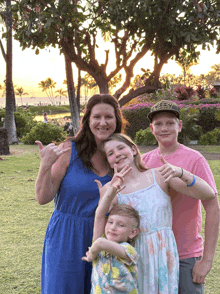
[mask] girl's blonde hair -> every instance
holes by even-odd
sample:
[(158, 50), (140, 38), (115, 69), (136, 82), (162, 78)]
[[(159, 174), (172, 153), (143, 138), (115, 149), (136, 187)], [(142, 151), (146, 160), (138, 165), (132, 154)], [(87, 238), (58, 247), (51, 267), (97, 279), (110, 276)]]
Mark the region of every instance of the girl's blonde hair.
[[(120, 205), (116, 205), (110, 210), (109, 215), (109, 216), (112, 215), (126, 216), (133, 219), (134, 221), (134, 228), (138, 228), (139, 230), (140, 222), (140, 217), (137, 211), (132, 206), (124, 204), (118, 204)], [(128, 239), (130, 240), (126, 241), (132, 245), (134, 245), (136, 239), (138, 235), (138, 234), (132, 239)]]
[(142, 160), (140, 152), (138, 149), (137, 145), (126, 135), (121, 133), (114, 133), (105, 140), (104, 141), (103, 145), (104, 147), (107, 142), (116, 140), (117, 141), (122, 142), (129, 146), (130, 148), (134, 147), (136, 149), (136, 153), (134, 156), (134, 163), (138, 170), (142, 172), (143, 172), (149, 169), (149, 168), (146, 167), (144, 162)]

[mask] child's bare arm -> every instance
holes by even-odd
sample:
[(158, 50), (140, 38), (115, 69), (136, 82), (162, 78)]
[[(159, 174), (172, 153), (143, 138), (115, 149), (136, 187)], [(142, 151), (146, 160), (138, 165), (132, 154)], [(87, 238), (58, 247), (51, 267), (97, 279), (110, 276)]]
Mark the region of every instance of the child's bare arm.
[[(123, 184), (124, 177), (131, 169), (130, 167), (126, 166), (118, 173), (117, 172), (117, 166), (115, 166), (114, 171), (115, 172), (109, 187), (100, 201), (98, 206), (96, 210), (95, 217), (93, 233), (93, 241), (94, 241), (105, 233), (104, 232), (106, 222), (105, 218), (106, 214), (109, 210), (111, 204), (117, 193), (123, 189), (125, 187), (121, 187), (122, 182)], [(101, 187), (102, 187), (100, 182), (96, 181), (99, 187), (99, 191)]]
[(128, 261), (130, 262), (131, 260), (128, 255), (127, 255), (124, 247), (118, 243), (101, 237), (95, 241), (89, 249), (90, 250), (86, 253), (86, 257), (83, 257), (82, 260), (90, 262), (94, 260), (100, 251), (105, 251), (113, 255)]
[(162, 156), (161, 159), (164, 164), (163, 166), (158, 169), (161, 174), (161, 175), (165, 177), (165, 182), (167, 182), (169, 187), (177, 191), (178, 192), (197, 199), (208, 200), (209, 200), (216, 196), (212, 188), (204, 180), (199, 177), (195, 177), (194, 175), (187, 171), (179, 167), (176, 167), (166, 162)]

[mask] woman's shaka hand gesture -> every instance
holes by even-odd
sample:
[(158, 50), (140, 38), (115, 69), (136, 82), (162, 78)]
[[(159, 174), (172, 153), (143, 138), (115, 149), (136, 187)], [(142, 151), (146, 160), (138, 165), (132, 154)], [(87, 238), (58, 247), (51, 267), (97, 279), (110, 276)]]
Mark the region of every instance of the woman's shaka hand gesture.
[(38, 145), (39, 149), (40, 156), (42, 161), (49, 165), (47, 166), (52, 166), (56, 161), (59, 157), (70, 150), (72, 149), (70, 148), (68, 148), (62, 149), (58, 147), (53, 143), (48, 144), (45, 148), (42, 143), (40, 141), (36, 141), (34, 142)]

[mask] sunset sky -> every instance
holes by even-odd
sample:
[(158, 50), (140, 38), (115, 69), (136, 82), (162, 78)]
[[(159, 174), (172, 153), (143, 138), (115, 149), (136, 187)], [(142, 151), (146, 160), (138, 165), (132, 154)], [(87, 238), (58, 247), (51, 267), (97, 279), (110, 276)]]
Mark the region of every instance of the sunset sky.
[[(38, 87), (39, 82), (49, 77), (53, 79), (57, 84), (56, 90), (61, 88), (66, 89), (62, 82), (65, 78), (65, 68), (63, 56), (59, 54), (59, 50), (54, 48), (41, 50), (39, 55), (35, 55), (34, 50), (30, 49), (25, 49), (23, 52), (17, 41), (13, 41), (13, 80), (15, 85), (18, 86), (23, 87), (24, 91), (29, 93), (29, 96), (42, 97), (46, 96), (45, 92), (43, 92)], [(200, 64), (192, 67), (191, 72), (196, 75), (205, 74), (212, 69), (209, 66), (220, 63), (220, 54), (216, 55), (215, 52), (215, 48), (211, 47), (211, 51), (201, 51)], [(140, 73), (140, 67), (153, 69), (153, 59), (149, 53), (136, 65), (134, 73), (135, 75)], [(162, 69), (162, 73), (174, 73), (177, 75), (181, 74), (181, 69), (175, 62), (170, 60)], [(3, 80), (5, 79), (5, 62), (1, 54), (0, 57), (0, 84), (3, 84)], [(77, 70), (74, 69), (75, 81), (77, 78)], [(102, 56), (103, 49), (98, 54), (98, 56)]]

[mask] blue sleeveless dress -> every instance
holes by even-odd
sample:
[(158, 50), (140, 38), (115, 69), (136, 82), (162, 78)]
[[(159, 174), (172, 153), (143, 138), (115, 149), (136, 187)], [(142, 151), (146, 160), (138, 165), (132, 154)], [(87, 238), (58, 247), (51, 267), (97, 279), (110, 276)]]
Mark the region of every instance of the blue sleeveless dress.
[(41, 294), (90, 294), (91, 288), (91, 276), (92, 264), (81, 260), (92, 243), (93, 228), (95, 211), (99, 200), (99, 194), (98, 187), (94, 180), (98, 179), (103, 185), (112, 179), (108, 175), (101, 177), (97, 176), (92, 170), (88, 171), (83, 165), (82, 161), (77, 156), (77, 152), (74, 141), (72, 144), (72, 148), (70, 164), (64, 177), (58, 192), (54, 200), (55, 204), (55, 208), (50, 220), (46, 233), (43, 250), (42, 260), (41, 281)]
[(154, 183), (146, 188), (127, 194), (118, 194), (118, 203), (130, 205), (139, 212), (140, 218), (140, 232), (136, 241), (135, 242), (135, 248), (139, 254), (138, 265), (138, 289), (140, 294), (178, 294), (179, 264), (179, 258), (176, 243), (172, 229), (172, 209), (170, 196), (165, 193), (156, 182), (154, 169), (152, 169)]

